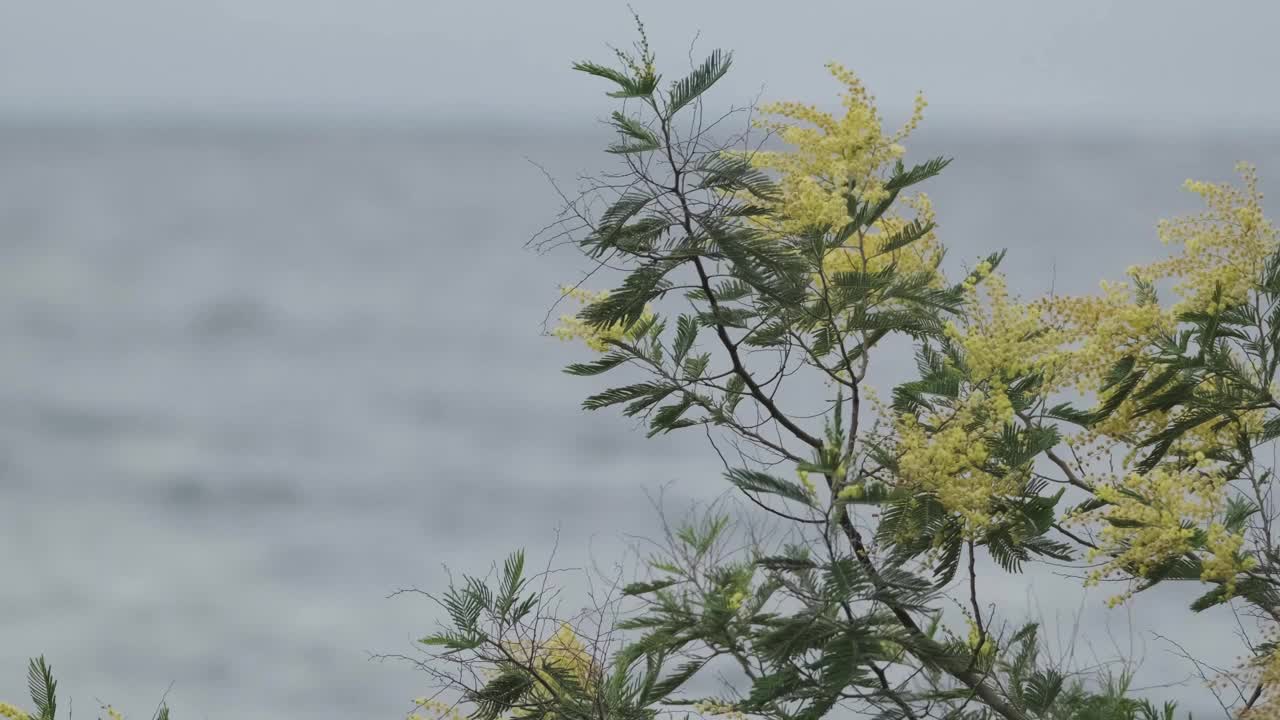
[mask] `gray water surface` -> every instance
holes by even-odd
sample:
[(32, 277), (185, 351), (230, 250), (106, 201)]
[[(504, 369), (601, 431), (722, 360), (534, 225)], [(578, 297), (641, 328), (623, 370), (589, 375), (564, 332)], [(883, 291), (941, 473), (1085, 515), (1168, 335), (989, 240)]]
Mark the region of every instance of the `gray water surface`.
[[(600, 384), (559, 373), (580, 351), (540, 334), (558, 285), (582, 270), (573, 255), (537, 256), (521, 245), (556, 212), (557, 199), (529, 157), (564, 179), (609, 162), (590, 138), (551, 134), (374, 131), (9, 129), (0, 132), (0, 698), (25, 704), (25, 660), (48, 655), (77, 715), (92, 716), (99, 699), (146, 717), (166, 690), (178, 718), (395, 718), (426, 683), (404, 664), (370, 662), (369, 653), (411, 652), (410, 641), (432, 630), (437, 613), (423, 598), (386, 596), (400, 587), (441, 588), (448, 567), (477, 573), (518, 545), (540, 566), (556, 543), (562, 565), (615, 558), (629, 535), (656, 531), (649, 496), (668, 483), (665, 500), (675, 508), (722, 493), (718, 462), (697, 433), (650, 440), (617, 414), (584, 415), (577, 403)], [(1188, 176), (1225, 180), (1239, 158), (1258, 162), (1268, 188), (1280, 181), (1280, 144), (1271, 139), (1145, 143), (1123, 138), (1016, 140), (995, 136), (924, 139), (924, 148), (958, 158), (930, 190), (955, 263), (1006, 246), (1015, 289), (1089, 291), (1107, 267), (1113, 274), (1158, 252), (1155, 219), (1197, 207), (1179, 185)], [(1229, 615), (1197, 618), (1214, 637), (1185, 628), (1181, 594), (1143, 598), (1139, 632), (1153, 678), (1169, 682), (1189, 671), (1142, 628), (1158, 627), (1229, 659), (1236, 655)], [(1127, 619), (1048, 572), (996, 582), (992, 600), (1009, 612), (1073, 613), (1081, 606), (1098, 637)]]

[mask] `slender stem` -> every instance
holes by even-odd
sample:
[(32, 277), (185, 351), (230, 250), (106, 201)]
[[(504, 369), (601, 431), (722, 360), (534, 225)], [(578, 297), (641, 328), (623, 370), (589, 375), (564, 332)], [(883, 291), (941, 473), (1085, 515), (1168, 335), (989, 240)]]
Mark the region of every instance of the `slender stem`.
[(1264, 687), (1263, 683), (1259, 683), (1255, 688), (1242, 710), (1242, 712), (1249, 710), (1256, 704), (1257, 700), (1261, 697)]
[(1071, 532), (1062, 527), (1060, 523), (1054, 523), (1052, 527), (1068, 538), (1080, 544), (1093, 549), (1098, 549), (1098, 545)]
[[(729, 336), (723, 322), (716, 321), (715, 331), (730, 357), (734, 371), (743, 381), (754, 399), (766, 409), (771, 417), (795, 436), (799, 440), (816, 449), (820, 449), (824, 446), (821, 441), (801, 428), (782, 412), (757, 383), (753, 377), (747, 370), (740, 357), (737, 347)], [(706, 272), (700, 258), (694, 256), (693, 263), (702, 282), (703, 290), (707, 294), (713, 317), (719, 317), (719, 305), (715, 298)], [(691, 224), (687, 231), (692, 233)]]
[[(802, 429), (781, 411), (746, 369), (735, 344), (729, 336), (726, 328), (720, 320), (720, 307), (710, 284), (710, 278), (699, 256), (693, 256), (692, 262), (698, 274), (701, 286), (707, 297), (715, 323), (715, 331), (730, 358), (734, 371), (744, 382), (754, 399), (766, 409), (772, 418), (794, 435), (798, 439), (816, 449), (822, 449), (822, 442)], [(680, 223), (687, 237), (694, 236), (694, 215), (690, 207), (683, 186), (683, 172), (681, 166), (676, 162), (672, 146), (669, 119), (663, 116), (661, 122), (665, 153), (673, 174), (672, 191), (678, 199), (681, 209)]]
[(886, 675), (884, 671), (872, 661), (869, 666), (880, 682), (882, 689), (889, 697), (903, 712), (906, 718), (910, 720), (917, 720), (917, 716), (909, 705), (900, 696), (897, 692), (893, 691)]
[[(1026, 716), (1019, 710), (1011, 705), (986, 683), (985, 676), (974, 673), (964, 660), (939, 651), (935, 660), (945, 671), (967, 687), (992, 710), (1008, 720), (1026, 720)], [(849, 519), (847, 513), (841, 513), (841, 528), (853, 547), (857, 559), (867, 573), (877, 590), (888, 590), (888, 585), (880, 575), (864, 544), (860, 534)], [(884, 600), (891, 612), (917, 643), (924, 648), (937, 648), (937, 643), (924, 634), (916, 621), (906, 610), (889, 600)]]
[(977, 579), (975, 567), (976, 554), (974, 541), (970, 538), (967, 542), (968, 554), (968, 566), (969, 586), (971, 607), (974, 615), (974, 620), (979, 636), (979, 640), (974, 649), (974, 656), (978, 655), (986, 641), (987, 635), (983, 622), (982, 615), (977, 595)]

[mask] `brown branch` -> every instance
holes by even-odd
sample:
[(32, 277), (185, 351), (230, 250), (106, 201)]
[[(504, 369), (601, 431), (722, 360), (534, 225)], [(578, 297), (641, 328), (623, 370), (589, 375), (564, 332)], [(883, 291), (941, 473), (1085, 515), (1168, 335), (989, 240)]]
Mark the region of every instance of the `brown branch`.
[(1264, 688), (1264, 684), (1260, 682), (1255, 688), (1251, 695), (1242, 709), (1241, 714), (1245, 713), (1253, 707), (1261, 696)]
[(906, 718), (910, 720), (918, 720), (918, 716), (913, 711), (909, 704), (906, 703), (897, 692), (892, 689), (885, 673), (882, 669), (873, 662), (869, 662), (869, 666), (872, 670), (879, 680), (883, 691), (903, 712)]
[[(940, 652), (935, 659), (946, 672), (968, 688), (992, 710), (1008, 720), (1026, 720), (1026, 716), (1019, 710), (1011, 705), (986, 683), (984, 676), (974, 673), (964, 661)], [(847, 513), (842, 510), (840, 520), (841, 528), (853, 547), (857, 559), (871, 579), (874, 586), (882, 592), (889, 586), (880, 575), (859, 533), (850, 520)], [(885, 603), (898, 621), (921, 647), (932, 649), (938, 645), (923, 632), (916, 621), (906, 610), (885, 598)]]
[(1093, 549), (1099, 549), (1096, 544), (1073, 533), (1067, 530), (1058, 523), (1053, 523), (1052, 527), (1065, 536), (1078, 543)]
[[(708, 275), (700, 257), (694, 256), (692, 261), (712, 311), (712, 317), (716, 318), (715, 331), (730, 358), (735, 372), (744, 382), (754, 399), (766, 409), (772, 418), (789, 431), (798, 439), (816, 449), (823, 448), (822, 442), (797, 425), (779, 409), (746, 369), (735, 344), (729, 336), (724, 324), (719, 321), (720, 307), (712, 289)], [(672, 191), (679, 201), (682, 211), (680, 222), (688, 238), (694, 235), (692, 211), (682, 185), (683, 171), (673, 155), (669, 120), (664, 116), (661, 122), (665, 151), (673, 174)]]
[(969, 586), (971, 607), (974, 615), (974, 620), (979, 636), (979, 640), (973, 651), (976, 659), (987, 639), (987, 634), (983, 623), (981, 611), (977, 595), (977, 579), (975, 567), (975, 545), (972, 539), (967, 542), (968, 548), (968, 568)]
[[(1086, 491), (1092, 493), (1096, 492), (1094, 486), (1090, 483), (1082, 479), (1070, 466), (1065, 460), (1058, 455), (1051, 448), (1045, 451), (1045, 454), (1064, 474), (1068, 483)], [(1032, 418), (1025, 413), (1020, 412), (1018, 414), (1029, 430), (1034, 426)]]

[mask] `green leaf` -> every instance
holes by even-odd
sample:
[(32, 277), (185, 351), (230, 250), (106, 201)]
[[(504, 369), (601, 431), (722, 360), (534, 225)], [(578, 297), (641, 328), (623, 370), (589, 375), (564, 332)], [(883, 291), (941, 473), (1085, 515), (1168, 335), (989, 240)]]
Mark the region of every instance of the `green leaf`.
[(1104, 399), (1100, 407), (1093, 412), (1093, 420), (1096, 422), (1106, 418), (1116, 411), (1129, 397), (1147, 373), (1144, 369), (1136, 367), (1137, 358), (1131, 355), (1122, 358), (1110, 368), (1108, 374), (1101, 387), (1099, 393)]
[(1232, 496), (1227, 499), (1226, 508), (1224, 514), (1223, 524), (1226, 531), (1234, 533), (1241, 532), (1244, 528), (1246, 520), (1261, 511), (1258, 505), (1248, 498), (1240, 496)]
[(484, 644), (484, 637), (476, 635), (471, 636), (454, 633), (440, 633), (419, 639), (418, 642), (423, 645), (444, 647), (451, 650), (467, 650), (477, 648)]
[(679, 583), (679, 579), (664, 579), (652, 581), (632, 583), (625, 586), (622, 591), (624, 595), (631, 596), (637, 596), (655, 592)]
[(692, 678), (705, 665), (706, 661), (700, 659), (685, 663), (678, 667), (675, 672), (653, 685), (645, 695), (642, 700), (644, 704), (660, 703)]
[(732, 308), (721, 305), (716, 307), (714, 311), (703, 312), (698, 315), (699, 320), (704, 326), (713, 327), (718, 325), (738, 329), (747, 329), (749, 322), (757, 316), (757, 312), (751, 309), (743, 308)]
[(652, 437), (658, 434), (687, 426), (687, 424), (681, 423), (681, 416), (693, 406), (692, 395), (686, 394), (679, 402), (659, 408), (650, 419), (650, 429), (647, 437)]
[(726, 477), (730, 482), (744, 491), (772, 494), (812, 507), (814, 498), (799, 484), (778, 478), (762, 472), (746, 469), (731, 469), (726, 473)]
[(700, 190), (715, 190), (727, 193), (743, 191), (760, 200), (771, 201), (778, 197), (778, 190), (775, 184), (767, 174), (755, 168), (747, 157), (735, 154), (723, 153), (709, 154), (695, 166), (695, 170), (703, 176), (693, 187)]
[(486, 685), (473, 693), (471, 699), (477, 706), (476, 713), (471, 716), (483, 720), (495, 720), (509, 711), (532, 691), (536, 682), (534, 675), (523, 668), (512, 665), (505, 665)]
[(668, 101), (665, 111), (668, 118), (672, 117), (682, 108), (699, 97), (723, 77), (730, 67), (732, 54), (716, 49), (696, 68), (686, 77), (673, 83), (668, 95)]
[(1210, 590), (1199, 597), (1191, 603), (1190, 609), (1195, 612), (1201, 612), (1226, 602), (1232, 597), (1228, 594), (1224, 585), (1217, 585)]
[(937, 226), (932, 222), (923, 222), (919, 219), (915, 219), (890, 235), (876, 248), (876, 255), (883, 255), (905, 247), (924, 237)]
[(767, 569), (777, 571), (801, 572), (812, 570), (817, 568), (817, 564), (807, 558), (786, 556), (770, 556), (760, 558), (756, 560), (756, 564)]
[(894, 175), (884, 184), (884, 189), (893, 192), (898, 191), (919, 183), (937, 175), (950, 164), (951, 159), (938, 157), (904, 171), (903, 165), (899, 162)]
[(629, 417), (637, 415), (647, 410), (663, 400), (672, 393), (677, 391), (677, 387), (673, 385), (667, 385), (645, 396), (634, 400), (623, 409), (623, 414)]
[(622, 287), (615, 289), (607, 296), (584, 307), (577, 316), (593, 328), (606, 329), (619, 324), (629, 329), (636, 324), (645, 313), (649, 303), (664, 294), (672, 285), (664, 277), (671, 267), (665, 264), (656, 264), (641, 267), (633, 271), (624, 279)]
[(699, 323), (695, 317), (688, 315), (681, 315), (677, 320), (677, 330), (672, 357), (674, 364), (680, 365), (689, 351), (693, 346), (697, 336)]
[(1224, 415), (1224, 409), (1219, 407), (1193, 407), (1184, 411), (1158, 433), (1144, 440), (1139, 446), (1152, 448), (1137, 466), (1141, 472), (1148, 472), (1155, 467), (1176, 441), (1186, 433), (1208, 422), (1221, 419)]
[(706, 370), (710, 362), (711, 358), (710, 354), (705, 353), (688, 357), (682, 365), (683, 378), (688, 381), (696, 380), (702, 377)]
[(568, 374), (578, 376), (592, 376), (604, 373), (626, 362), (632, 358), (631, 354), (615, 350), (596, 360), (588, 363), (576, 363), (568, 366), (563, 370)]
[(606, 147), (606, 152), (619, 155), (649, 152), (659, 149), (661, 145), (656, 142), (623, 142), (613, 143)]
[(505, 616), (511, 609), (524, 587), (523, 575), (525, 559), (523, 550), (518, 550), (507, 557), (505, 562), (502, 580), (499, 590), (499, 595), (495, 605), (499, 614)]
[(1024, 684), (1021, 693), (1027, 709), (1036, 714), (1044, 714), (1048, 712), (1063, 689), (1065, 677), (1053, 670), (1035, 672)]
[(634, 79), (621, 71), (589, 61), (573, 63), (573, 69), (614, 82), (621, 89), (607, 93), (608, 96), (616, 98), (638, 98), (650, 96), (653, 89), (651, 81), (645, 82), (641, 79)]
[(621, 134), (641, 143), (646, 143), (656, 145), (660, 144), (659, 138), (652, 130), (636, 119), (625, 115), (618, 111), (614, 111), (611, 116), (612, 124)]
[(43, 656), (29, 660), (28, 675), (28, 686), (32, 702), (36, 710), (35, 716), (36, 720), (54, 720), (56, 709), (56, 682), (52, 675), (51, 668), (46, 662)]
[(622, 135), (624, 139), (609, 146), (607, 152), (618, 154), (623, 154), (652, 151), (662, 147), (661, 141), (653, 131), (636, 119), (617, 111), (613, 111), (611, 118), (611, 124)]
[(1068, 403), (1060, 403), (1044, 411), (1044, 415), (1049, 418), (1069, 422), (1076, 425), (1083, 426), (1088, 425), (1092, 418), (1092, 413), (1076, 408)]
[(617, 249), (630, 254), (646, 254), (662, 244), (663, 236), (669, 233), (672, 225), (671, 220), (658, 216), (648, 216), (639, 218), (629, 223), (609, 229), (601, 228), (602, 234), (590, 234), (582, 241), (582, 245), (592, 257), (597, 257), (609, 250)]
[(457, 589), (453, 587), (441, 598), (441, 602), (458, 628), (471, 632), (475, 632), (476, 624), (482, 611), (491, 605), (490, 591), (479, 581), (474, 578), (466, 577), (466, 588)]

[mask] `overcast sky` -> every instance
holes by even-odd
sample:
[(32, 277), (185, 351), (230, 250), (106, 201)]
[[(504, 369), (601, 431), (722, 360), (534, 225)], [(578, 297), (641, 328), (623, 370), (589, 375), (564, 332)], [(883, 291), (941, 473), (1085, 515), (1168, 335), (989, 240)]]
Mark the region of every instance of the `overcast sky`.
[[(571, 59), (609, 57), (605, 43), (631, 40), (626, 4), (617, 0), (457, 1), (434, 0), (0, 0), (0, 116), (276, 115), (309, 118), (455, 118), (488, 115), (493, 120), (546, 123), (601, 106), (591, 82), (566, 70)], [(737, 50), (738, 69), (723, 92), (749, 97), (763, 86), (767, 94), (810, 99), (832, 98), (835, 87), (823, 76), (822, 62), (837, 59), (862, 73), (889, 112), (907, 107), (915, 90), (926, 90), (934, 120), (999, 126), (1119, 124), (1149, 131), (1259, 129), (1280, 126), (1280, 96), (1274, 80), (1280, 65), (1280, 6), (1265, 2), (1067, 1), (899, 2), (757, 2), (745, 0), (632, 0), (669, 67), (668, 78), (685, 65), (689, 41), (700, 31), (699, 50), (720, 46)]]

